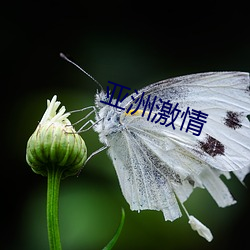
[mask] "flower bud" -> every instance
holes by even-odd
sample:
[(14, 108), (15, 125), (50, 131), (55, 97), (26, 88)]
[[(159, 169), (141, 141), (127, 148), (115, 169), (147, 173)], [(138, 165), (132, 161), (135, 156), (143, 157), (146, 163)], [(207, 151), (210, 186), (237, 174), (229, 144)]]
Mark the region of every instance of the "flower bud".
[(48, 172), (51, 168), (59, 168), (56, 170), (62, 171), (62, 177), (65, 177), (77, 174), (83, 165), (87, 157), (87, 151), (85, 143), (79, 134), (77, 134), (70, 122), (67, 118), (71, 113), (65, 113), (66, 109), (63, 105), (57, 114), (56, 112), (61, 102), (56, 101), (57, 96), (54, 96), (51, 101), (47, 100), (47, 109), (44, 114), (41, 121), (34, 132), (29, 139), (27, 144), (26, 159), (27, 162), (35, 173), (47, 176)]

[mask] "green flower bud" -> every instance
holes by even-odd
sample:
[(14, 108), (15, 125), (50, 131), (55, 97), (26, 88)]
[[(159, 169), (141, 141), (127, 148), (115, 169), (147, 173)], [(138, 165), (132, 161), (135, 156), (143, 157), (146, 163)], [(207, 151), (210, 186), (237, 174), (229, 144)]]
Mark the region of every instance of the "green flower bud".
[(47, 109), (44, 114), (41, 121), (34, 132), (29, 139), (27, 144), (26, 159), (27, 162), (35, 173), (47, 176), (50, 168), (58, 168), (59, 171), (62, 171), (62, 177), (65, 177), (77, 174), (86, 160), (87, 156), (87, 151), (85, 143), (79, 134), (77, 134), (70, 122), (67, 118), (71, 113), (65, 113), (66, 109), (63, 105), (57, 113), (56, 112), (61, 102), (56, 101), (57, 96), (54, 96), (51, 101), (47, 100)]

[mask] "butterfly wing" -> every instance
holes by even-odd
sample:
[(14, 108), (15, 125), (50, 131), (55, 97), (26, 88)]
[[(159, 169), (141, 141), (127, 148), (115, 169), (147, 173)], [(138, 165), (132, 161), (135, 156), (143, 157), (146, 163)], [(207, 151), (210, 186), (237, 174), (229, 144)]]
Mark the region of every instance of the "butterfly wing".
[[(109, 152), (117, 173), (123, 194), (130, 206), (132, 210), (142, 210), (147, 209), (163, 211), (165, 219), (173, 221), (181, 215), (179, 207), (176, 198), (183, 202), (187, 199), (195, 187), (206, 188), (215, 200), (219, 206), (223, 207), (235, 203), (225, 184), (219, 178), (220, 172), (193, 155), (184, 147), (177, 143), (158, 126), (151, 127), (142, 122), (142, 117), (132, 118), (138, 121), (132, 123), (134, 127), (130, 126), (121, 133), (112, 135), (109, 141), (110, 145)], [(185, 134), (186, 143), (192, 142), (192, 135)], [(183, 136), (177, 134), (172, 137), (174, 138)]]
[(130, 206), (131, 210), (136, 210), (138, 211), (147, 209), (156, 210), (160, 210), (164, 212), (165, 218), (171, 221), (181, 216), (178, 204), (170, 183), (170, 178), (174, 178), (177, 182), (179, 177), (167, 167), (163, 167), (163, 171), (167, 173), (164, 177), (159, 171), (161, 163), (152, 152), (146, 149), (146, 144), (136, 135), (131, 131), (126, 130), (121, 133), (112, 135), (109, 140), (110, 146), (108, 151), (115, 167), (123, 194)]
[[(233, 72), (222, 72), (191, 75), (158, 82), (141, 90), (134, 100), (126, 99), (127, 107), (132, 104), (136, 107), (138, 98), (144, 93), (144, 99), (150, 95), (170, 101), (174, 104), (178, 103), (180, 110), (184, 110), (188, 107), (207, 113), (208, 117), (200, 135), (196, 136), (189, 132), (185, 132), (186, 125), (180, 130), (182, 123), (181, 118), (175, 121), (175, 129), (149, 121), (144, 117), (137, 115), (122, 114), (119, 121), (126, 128), (118, 133), (112, 133), (107, 138), (110, 146), (109, 153), (116, 169), (122, 191), (132, 210), (154, 209), (163, 211), (165, 219), (172, 221), (181, 215), (176, 196), (182, 203), (188, 198), (194, 187), (199, 186), (208, 190), (219, 206), (224, 207), (235, 202), (227, 188), (220, 178), (222, 171), (234, 171), (241, 181), (249, 171), (250, 139), (250, 124), (246, 117), (250, 112), (249, 80), (247, 73)], [(153, 109), (154, 114), (158, 111)]]
[[(173, 106), (177, 103), (180, 110), (184, 111), (188, 108), (204, 112), (208, 115), (200, 136), (194, 136), (192, 145), (186, 145), (186, 142), (182, 140), (183, 146), (191, 146), (192, 150), (197, 152), (203, 160), (219, 170), (228, 171), (239, 170), (249, 166), (250, 132), (250, 124), (246, 116), (250, 114), (250, 92), (249, 77), (248, 73), (236, 72), (219, 72), (215, 73), (207, 73), (197, 74), (174, 78), (156, 83), (148, 86), (141, 90), (136, 99), (140, 97), (144, 91), (144, 100), (150, 95), (154, 96), (165, 101), (170, 100)], [(183, 121), (179, 116), (174, 124), (179, 128), (175, 130), (179, 130)], [(136, 106), (135, 102), (128, 101), (126, 107), (132, 104)], [(187, 128), (187, 120), (182, 129), (183, 133)], [(164, 130), (168, 133), (171, 127)], [(156, 107), (153, 112), (157, 112)], [(198, 138), (198, 145), (196, 140)]]

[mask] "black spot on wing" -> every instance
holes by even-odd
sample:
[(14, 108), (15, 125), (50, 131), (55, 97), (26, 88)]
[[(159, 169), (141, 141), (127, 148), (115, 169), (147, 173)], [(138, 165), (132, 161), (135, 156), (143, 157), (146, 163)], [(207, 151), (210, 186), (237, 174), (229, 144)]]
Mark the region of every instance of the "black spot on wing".
[(237, 129), (241, 127), (242, 125), (241, 126), (241, 121), (242, 113), (239, 112), (227, 111), (226, 117), (224, 119), (224, 124), (228, 127), (233, 129)]
[(189, 176), (186, 178), (190, 185), (194, 187), (195, 183), (195, 181)]
[(208, 135), (207, 136), (205, 140), (206, 141), (200, 141), (199, 144), (200, 148), (205, 152), (211, 156), (214, 157), (217, 155), (224, 155), (224, 150), (225, 152), (224, 146), (221, 142), (212, 137)]

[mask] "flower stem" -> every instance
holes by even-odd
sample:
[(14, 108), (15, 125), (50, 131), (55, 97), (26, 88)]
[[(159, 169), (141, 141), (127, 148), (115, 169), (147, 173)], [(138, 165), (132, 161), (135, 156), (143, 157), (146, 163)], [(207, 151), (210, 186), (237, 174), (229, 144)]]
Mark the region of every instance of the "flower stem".
[(47, 193), (47, 223), (48, 235), (50, 250), (61, 250), (60, 234), (59, 227), (59, 210), (58, 212), (59, 204), (59, 194), (60, 182), (62, 174), (63, 171), (59, 168), (54, 166), (55, 167), (49, 168), (48, 167), (48, 172)]

